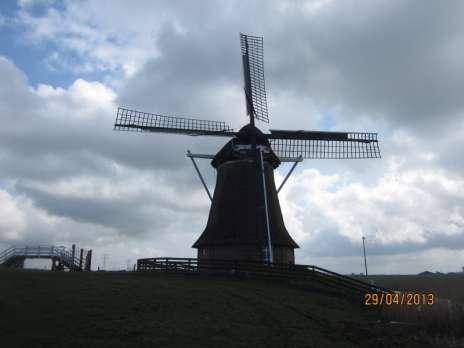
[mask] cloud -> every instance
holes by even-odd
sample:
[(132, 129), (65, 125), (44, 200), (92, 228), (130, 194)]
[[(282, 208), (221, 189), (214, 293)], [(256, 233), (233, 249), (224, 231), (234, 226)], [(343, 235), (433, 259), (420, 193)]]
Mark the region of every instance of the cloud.
[[(339, 4), (329, 1), (285, 2), (280, 1), (252, 2), (243, 7), (232, 1), (222, 5), (207, 2), (197, 3), (182, 2), (172, 3), (142, 2), (136, 7), (115, 0), (109, 9), (107, 2), (67, 2), (60, 8), (51, 6), (40, 16), (36, 16), (25, 7), (18, 13), (18, 22), (32, 42), (56, 44), (56, 50), (49, 55), (48, 62), (79, 71), (101, 70), (112, 74), (121, 69), (128, 77), (138, 73), (138, 82), (147, 71), (155, 70), (162, 75), (157, 78), (167, 82), (164, 87), (171, 90), (173, 99), (191, 90), (191, 82), (196, 83), (204, 79), (241, 86), (240, 64), (237, 47), (237, 31), (265, 35), (266, 59), (266, 74), (271, 95), (277, 99), (282, 94), (311, 99), (307, 106), (314, 104), (320, 109), (333, 110), (336, 105), (339, 112), (333, 114), (341, 123), (366, 116), (384, 120), (395, 127), (406, 128), (419, 132), (435, 130), (436, 120), (441, 119), (440, 126), (449, 128), (462, 115), (463, 105), (459, 92), (464, 85), (464, 75), (460, 66), (464, 53), (459, 34), (463, 30), (462, 4), (456, 2), (445, 6), (412, 1), (407, 3), (382, 1), (358, 6), (356, 1), (349, 1)], [(253, 13), (257, 20), (251, 25), (241, 13)], [(65, 63), (70, 54), (80, 58), (72, 64)], [(213, 18), (208, 14), (212, 11), (217, 14)], [(168, 75), (175, 65), (174, 75)], [(354, 16), (353, 8), (359, 9)], [(149, 75), (154, 84), (153, 75)]]
[(6, 241), (15, 240), (20, 232), (24, 230), (26, 226), (24, 213), (20, 209), (12, 196), (6, 191), (0, 190), (0, 210), (3, 216), (0, 222), (0, 237), (2, 237), (2, 241)]
[[(45, 60), (52, 70), (67, 69), (76, 74), (103, 71), (115, 73), (119, 72), (129, 76), (133, 74), (142, 65), (146, 58), (157, 54), (152, 37), (158, 22), (140, 20), (135, 21), (129, 19), (126, 7), (119, 4), (93, 4), (89, 2), (80, 3), (66, 2), (59, 5), (52, 1), (31, 2), (23, 1), (17, 15), (16, 22), (17, 26), (24, 29), (27, 40), (35, 45), (52, 44), (54, 48)], [(133, 15), (148, 15), (140, 7), (139, 11), (131, 6)], [(101, 13), (113, 13), (107, 17), (102, 17)], [(36, 14), (38, 7), (42, 10), (40, 15)]]
[(354, 182), (341, 182), (340, 175), (324, 176), (315, 170), (305, 170), (295, 176), (282, 193), (281, 200), (284, 212), (298, 212), (296, 218), (300, 223), (295, 226), (297, 242), (313, 256), (350, 256), (358, 254), (362, 236), (366, 236), (370, 245), (370, 253), (379, 255), (407, 253), (435, 248), (464, 249), (463, 227), (464, 215), (463, 205), (464, 201), (464, 182), (461, 177), (450, 178), (445, 172), (435, 171), (413, 170), (401, 172), (392, 171), (384, 175), (375, 185), (366, 185)]
[[(43, 84), (35, 88), (28, 87), (26, 78), (8, 59), (0, 59), (0, 68), (6, 80), (11, 81), (10, 88), (0, 88), (0, 98), (3, 109), (1, 115), (5, 125), (0, 132), (2, 180), (1, 215), (6, 217), (0, 225), (0, 246), (5, 247), (12, 244), (30, 243), (68, 245), (75, 243), (87, 248), (97, 248), (97, 257), (111, 246), (130, 244), (139, 258), (138, 250), (146, 250), (138, 244), (144, 240), (161, 247), (149, 250), (175, 250), (187, 256), (192, 256), (190, 246), (195, 237), (204, 227), (208, 209), (208, 202), (185, 155), (186, 142), (178, 142), (170, 137), (159, 139), (145, 135), (118, 133), (112, 130), (116, 108), (113, 91), (99, 82), (92, 82), (79, 79), (66, 89)], [(127, 262), (122, 255), (113, 258), (114, 265)], [(158, 145), (169, 145), (171, 152)], [(176, 247), (181, 239), (180, 247)]]
[[(420, 261), (414, 263), (412, 254), (422, 260), (441, 257), (446, 250), (463, 264), (463, 185), (461, 153), (464, 132), (462, 90), (464, 78), (460, 64), (464, 49), (460, 39), (463, 24), (461, 3), (438, 5), (419, 2), (380, 1), (375, 4), (325, 1), (207, 2), (139, 2), (136, 7), (125, 2), (90, 2), (84, 1), (50, 5), (23, 2), (12, 23), (22, 30), (18, 32), (25, 45), (42, 48), (49, 67), (73, 76), (71, 85), (56, 87), (45, 81), (33, 87), (11, 59), (0, 58), (0, 117), (3, 122), (0, 131), (0, 211), (12, 217), (0, 225), (0, 243), (19, 242), (80, 243), (97, 249), (97, 260), (102, 253), (111, 253), (114, 264), (125, 264), (125, 249), (130, 258), (158, 255), (192, 256), (190, 246), (206, 224), (209, 203), (185, 154), (187, 149), (201, 153), (216, 153), (225, 139), (114, 132), (112, 128), (116, 107), (121, 104), (148, 112), (226, 121), (236, 129), (246, 123), (238, 31), (264, 36), (266, 83), (271, 114), (270, 128), (379, 131), (383, 159), (368, 161), (307, 161), (300, 165), (280, 195), (286, 226), (302, 247), (296, 257), (305, 262), (316, 260), (348, 273), (357, 260), (362, 234), (367, 236), (369, 251), (375, 260), (388, 264), (392, 273), (399, 269), (398, 262), (388, 262), (389, 256), (413, 263), (410, 270), (420, 269)], [(214, 172), (206, 160), (200, 164), (211, 187), (214, 182)], [(455, 265), (435, 262), (450, 271)], [(275, 173), (280, 179), (284, 173), (284, 165)]]
[(18, 0), (18, 5), (22, 8), (30, 8), (40, 6), (49, 6), (53, 4), (57, 0)]
[(199, 192), (193, 192), (179, 203), (178, 195), (182, 193), (173, 186), (170, 178), (159, 175), (148, 175), (126, 170), (117, 170), (110, 176), (101, 177), (95, 176), (66, 177), (50, 183), (30, 182), (18, 182), (15, 187), (18, 192), (32, 198), (35, 204), (53, 215), (71, 218), (76, 221), (84, 223), (90, 223), (112, 228), (122, 234), (135, 238), (139, 235), (160, 231), (167, 231), (175, 222), (175, 217), (182, 214), (187, 217), (192, 216), (193, 220), (199, 219), (195, 216), (202, 213), (208, 206), (199, 204)]

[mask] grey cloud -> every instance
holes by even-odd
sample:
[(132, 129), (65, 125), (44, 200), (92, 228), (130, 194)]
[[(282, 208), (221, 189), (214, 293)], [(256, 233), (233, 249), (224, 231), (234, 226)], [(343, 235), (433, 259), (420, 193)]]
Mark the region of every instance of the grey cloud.
[[(463, 104), (460, 92), (464, 83), (464, 74), (458, 61), (451, 57), (463, 57), (464, 47), (459, 42), (459, 34), (462, 30), (462, 4), (456, 2), (445, 6), (437, 3), (425, 6), (420, 2), (386, 2), (363, 3), (348, 1), (330, 7), (309, 20), (295, 10), (291, 17), (293, 25), (285, 31), (275, 33), (270, 40), (275, 42), (272, 47), (282, 49), (271, 51), (279, 57), (268, 71), (276, 72), (275, 88), (295, 89), (300, 95), (307, 95), (320, 102), (341, 104), (357, 113), (386, 118), (397, 127), (408, 127), (418, 131), (423, 131), (451, 121), (446, 115), (452, 115), (463, 110)], [(285, 65), (286, 55), (289, 46), (291, 54), (291, 63)]]
[[(424, 4), (420, 1), (395, 1), (326, 3), (311, 14), (302, 7), (311, 3), (272, 1), (250, 1), (245, 5), (235, 1), (218, 4), (212, 1), (167, 3), (147, 2), (140, 6), (147, 10), (132, 9), (149, 36), (151, 28), (158, 56), (149, 60), (136, 76), (127, 82), (120, 96), (120, 102), (163, 113), (200, 114), (210, 118), (213, 110), (196, 105), (205, 86), (225, 83), (240, 88), (242, 83), (237, 34), (242, 31), (265, 36), (265, 54), (267, 82), (274, 94), (287, 93), (309, 98), (322, 109), (338, 105), (343, 106), (346, 116), (336, 116), (340, 120), (362, 114), (387, 120), (397, 127), (408, 127), (418, 132), (437, 128), (435, 124), (447, 125), (462, 113), (463, 106), (460, 94), (464, 81), (461, 63), (464, 52), (460, 39), (463, 26), (462, 15), (463, 6), (460, 2)], [(108, 8), (103, 5), (87, 3), (66, 5), (64, 9), (77, 14), (83, 12), (103, 30), (110, 30), (112, 36), (105, 32), (106, 44), (128, 45), (129, 38), (124, 26), (134, 29), (125, 21), (126, 5), (122, 2), (115, 2), (112, 9), (118, 20), (99, 20), (100, 13)], [(154, 12), (159, 18), (150, 26), (146, 24), (152, 20)], [(301, 120), (302, 127), (308, 122), (309, 117)], [(78, 51), (74, 46), (66, 49)], [(64, 39), (59, 35), (57, 43)], [(249, 21), (250, 13), (255, 20)]]
[[(419, 252), (431, 249), (438, 248), (453, 250), (464, 250), (464, 233), (460, 233), (452, 235), (446, 235), (442, 233), (432, 232), (428, 231), (425, 235), (425, 242), (417, 242), (405, 241), (386, 244), (381, 242), (375, 237), (370, 238), (369, 235), (366, 239), (366, 249), (368, 254), (374, 256), (391, 255), (395, 255)], [(313, 257), (349, 257), (361, 255), (362, 251), (362, 247), (361, 240), (354, 242), (347, 237), (340, 234), (334, 230), (322, 230), (317, 233), (311, 238), (300, 245), (301, 248), (305, 250), (304, 254)]]
[[(190, 149), (208, 153), (214, 152), (223, 139), (202, 139), (193, 137), (129, 133), (112, 131), (115, 114), (110, 115), (103, 109), (99, 117), (87, 119), (79, 119), (79, 114), (87, 111), (79, 109), (71, 110), (49, 117), (46, 110), (42, 111), (46, 102), (41, 100), (27, 89), (20, 72), (7, 61), (1, 61), (0, 65), (3, 69), (5, 79), (14, 83), (8, 87), (0, 90), (0, 98), (2, 109), (1, 115), (5, 122), (0, 131), (0, 143), (2, 147), (0, 154), (4, 159), (0, 164), (4, 177), (9, 178), (22, 177), (48, 179), (88, 173), (109, 173), (113, 161), (143, 170), (165, 170), (174, 169), (188, 171), (190, 164), (185, 156), (186, 150)], [(7, 122), (8, 118), (12, 118), (15, 122)]]
[[(241, 62), (237, 42), (238, 34), (234, 38), (233, 43), (219, 38), (211, 32), (205, 34), (197, 32), (185, 34), (176, 33), (170, 25), (166, 25), (165, 29), (160, 32), (157, 42), (161, 53), (160, 57), (149, 60), (139, 72), (127, 81), (119, 96), (119, 103), (123, 105), (130, 105), (136, 108), (156, 113), (214, 120), (224, 120), (224, 112), (212, 108), (213, 103), (212, 96), (219, 87), (233, 85), (239, 86), (241, 77)], [(236, 110), (241, 112), (235, 116), (241, 118), (231, 126), (245, 122), (244, 109), (232, 106)], [(223, 99), (222, 104), (228, 104), (229, 100)]]
[(19, 181), (15, 186), (16, 194), (24, 195), (32, 199), (35, 206), (46, 210), (49, 214), (72, 219), (76, 222), (99, 225), (103, 227), (111, 228), (123, 235), (135, 238), (151, 233), (156, 234), (164, 234), (180, 216), (196, 220), (198, 216), (205, 212), (201, 209), (185, 207), (180, 201), (173, 202), (170, 198), (155, 194), (156, 190), (150, 189), (148, 194), (142, 190), (135, 195), (125, 198), (106, 198), (94, 196), (87, 198), (70, 195), (66, 195), (47, 192), (34, 188)]

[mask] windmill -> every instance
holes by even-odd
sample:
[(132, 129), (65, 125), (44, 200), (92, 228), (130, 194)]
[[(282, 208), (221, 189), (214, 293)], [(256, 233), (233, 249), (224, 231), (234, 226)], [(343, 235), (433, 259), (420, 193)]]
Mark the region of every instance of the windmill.
[[(192, 247), (198, 249), (198, 260), (223, 259), (248, 260), (281, 263), (294, 263), (294, 249), (298, 247), (285, 228), (278, 198), (278, 192), (298, 163), (304, 159), (345, 159), (380, 158), (377, 133), (275, 130), (263, 133), (255, 125), (256, 121), (269, 123), (265, 88), (263, 54), (263, 38), (240, 33), (241, 53), (243, 66), (246, 107), (249, 123), (242, 127), (239, 131), (235, 131), (224, 122), (168, 116), (137, 111), (122, 107), (118, 108), (114, 129), (125, 131), (173, 133), (195, 136), (214, 136), (231, 138), (215, 156), (188, 153), (212, 202), (206, 228)], [(212, 158), (211, 164), (217, 171), (215, 191), (212, 197), (195, 162), (194, 158)], [(295, 162), (277, 191), (275, 184), (273, 172), (283, 162)]]

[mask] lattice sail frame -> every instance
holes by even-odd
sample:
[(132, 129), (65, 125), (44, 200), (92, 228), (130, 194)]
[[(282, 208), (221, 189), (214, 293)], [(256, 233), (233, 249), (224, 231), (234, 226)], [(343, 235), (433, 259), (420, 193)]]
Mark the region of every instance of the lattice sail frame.
[(117, 113), (114, 130), (142, 132), (154, 132), (177, 133), (189, 135), (202, 135), (225, 136), (232, 137), (235, 133), (225, 122), (168, 116), (138, 111), (125, 108), (119, 106)]
[(273, 150), (279, 158), (297, 158), (301, 156), (306, 159), (353, 159), (376, 158), (380, 158), (381, 156), (377, 138), (377, 133), (361, 133), (351, 132), (346, 134), (346, 139), (343, 140), (342, 133), (340, 133), (337, 140), (317, 139), (280, 138), (278, 137), (268, 136), (269, 141)]
[(245, 90), (251, 100), (247, 100), (247, 109), (250, 102), (252, 110), (248, 110), (249, 115), (252, 111), (255, 118), (264, 122), (269, 123), (265, 85), (264, 73), (263, 50), (263, 37), (257, 37), (240, 33), (241, 51), (242, 56), (245, 81)]

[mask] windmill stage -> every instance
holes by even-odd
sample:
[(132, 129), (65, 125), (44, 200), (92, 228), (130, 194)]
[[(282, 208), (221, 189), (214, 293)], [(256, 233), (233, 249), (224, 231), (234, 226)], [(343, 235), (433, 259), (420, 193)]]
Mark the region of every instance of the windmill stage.
[[(224, 122), (167, 116), (133, 110), (125, 107), (118, 108), (114, 129), (124, 131), (167, 133), (195, 136), (210, 136), (230, 138), (215, 155), (196, 154), (188, 153), (212, 202), (206, 227), (193, 244), (199, 261), (227, 260), (248, 261), (266, 264), (295, 264), (294, 249), (299, 247), (286, 228), (279, 203), (278, 194), (274, 180), (274, 171), (283, 162), (295, 162), (283, 185), (296, 165), (304, 159), (355, 159), (380, 158), (377, 133), (313, 131), (293, 130), (272, 130), (268, 133), (264, 133), (256, 126), (257, 122), (269, 123), (264, 74), (263, 37), (240, 34), (240, 42), (244, 81), (244, 93), (246, 104), (246, 113), (250, 121), (236, 132)], [(207, 188), (195, 162), (195, 158), (210, 158), (212, 167), (217, 171), (215, 191), (212, 197)]]

